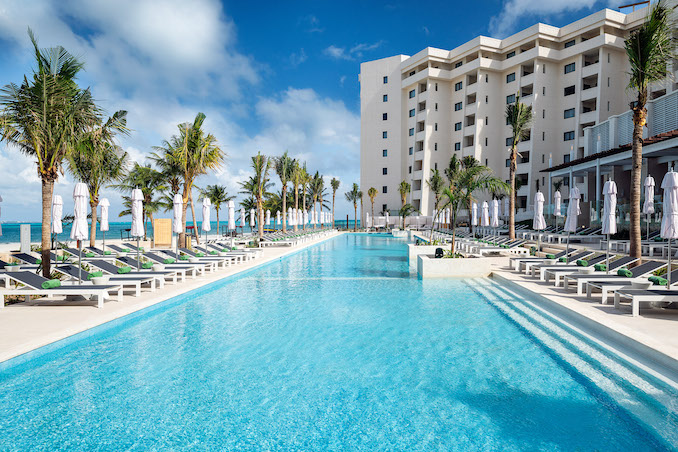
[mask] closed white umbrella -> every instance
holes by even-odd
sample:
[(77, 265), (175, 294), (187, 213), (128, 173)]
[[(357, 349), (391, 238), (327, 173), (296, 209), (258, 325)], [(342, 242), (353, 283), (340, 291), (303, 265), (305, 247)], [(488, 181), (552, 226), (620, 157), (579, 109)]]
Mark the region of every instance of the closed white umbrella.
[(246, 225), (246, 213), (244, 208), (241, 208), (240, 213), (240, 217), (241, 227), (243, 228), (243, 232)]
[[(385, 213), (385, 228), (389, 229), (388, 228), (389, 222), (389, 213), (387, 210)], [(348, 228), (348, 225), (347, 226)]]
[(266, 226), (270, 226), (271, 220), (271, 214), (270, 210), (267, 209), (266, 212), (266, 218), (265, 222)]
[(486, 200), (482, 204), (481, 211), (482, 209), (481, 218), (481, 226), (484, 227), (488, 227), (489, 225), (489, 206)]
[(229, 201), (228, 204), (228, 223), (227, 227), (229, 231), (231, 231), (235, 230), (236, 226), (235, 216), (234, 201)]
[(296, 224), (299, 225), (303, 226), (303, 213), (302, 209), (295, 209), (296, 217)]
[(476, 202), (473, 202), (472, 205), (471, 212), (472, 210), (471, 221), (471, 230), (472, 238), (476, 237), (474, 231), (476, 226), (478, 226), (478, 206)]
[[(546, 228), (546, 224), (545, 219), (543, 214), (545, 198), (542, 192), (538, 191), (535, 195), (534, 202), (534, 206), (533, 229), (537, 231), (542, 230)], [(540, 243), (541, 235), (539, 232), (538, 235), (537, 252), (541, 251), (540, 250)]]
[(561, 211), (561, 199), (562, 195), (561, 195), (560, 191), (556, 191), (554, 195), (554, 206), (555, 228), (555, 232), (558, 232), (558, 217), (562, 216)]
[[(56, 234), (55, 240), (58, 248), (58, 234), (63, 232), (62, 226), (63, 208), (63, 201), (61, 195), (54, 195), (52, 206), (52, 233)], [(58, 266), (58, 261), (59, 260), (55, 259), (55, 266)]]
[(499, 202), (497, 199), (493, 199), (491, 203), (492, 204), (491, 227), (496, 230), (495, 231), (495, 243), (496, 245), (496, 240), (498, 233), (499, 232), (495, 229), (499, 227)]
[(201, 228), (204, 233), (205, 231), (205, 254), (208, 254), (207, 247), (207, 234), (211, 229), (210, 214), (211, 216), (211, 202), (209, 198), (205, 197), (204, 196), (202, 206), (202, 219)]
[(288, 226), (292, 226), (292, 216), (293, 218), (292, 210), (291, 206), (289, 209), (288, 207), (287, 220), (287, 224)]
[(74, 218), (71, 231), (71, 239), (78, 241), (79, 255), (79, 281), (82, 282), (81, 258), (82, 254), (82, 241), (87, 240), (88, 236), (87, 211), (87, 206), (89, 198), (89, 192), (85, 183), (76, 183), (73, 194), (74, 204)]
[(569, 263), (569, 250), (570, 234), (577, 231), (577, 217), (581, 214), (580, 205), (580, 190), (576, 187), (572, 187), (570, 190), (569, 202), (567, 211), (567, 215), (564, 226), (564, 230), (568, 232), (566, 252), (567, 260)]
[(671, 287), (671, 278), (672, 266), (671, 261), (672, 257), (671, 240), (678, 238), (678, 173), (671, 171), (664, 176), (661, 187), (664, 191), (663, 196), (663, 213), (661, 225), (661, 237), (667, 239), (669, 248), (668, 251), (669, 258), (668, 262), (667, 281), (667, 289)]
[(654, 197), (655, 181), (652, 176), (647, 176), (644, 182), (645, 192), (645, 199), (643, 207), (643, 212), (646, 216), (646, 222), (647, 238), (649, 241), (650, 216), (655, 213), (654, 202)]
[(139, 272), (139, 240), (144, 234), (143, 219), (142, 221), (143, 213), (143, 192), (139, 189), (134, 189), (131, 196), (132, 206), (132, 215), (131, 236), (137, 238), (137, 269)]
[(173, 215), (172, 228), (175, 235), (176, 233), (176, 254), (178, 257), (179, 234), (183, 232), (183, 220), (182, 215), (183, 199), (181, 194), (176, 193), (173, 198)]
[(307, 211), (303, 211), (302, 214), (302, 218), (304, 226), (309, 224), (309, 212)]
[(102, 232), (103, 244), (103, 250), (105, 253), (105, 232), (109, 231), (109, 211), (110, 203), (107, 198), (102, 198), (99, 204), (101, 207), (100, 230)]
[(616, 182), (609, 180), (604, 184), (603, 190), (604, 200), (604, 205), (602, 221), (602, 233), (607, 235), (606, 263), (607, 269), (608, 267), (607, 273), (609, 273), (609, 257), (610, 241), (611, 235), (617, 232), (616, 218), (617, 190)]
[(366, 212), (365, 215), (366, 219), (366, 223), (365, 221), (366, 228), (369, 227), (370, 223), (370, 216), (369, 212)]
[(281, 216), (280, 211), (276, 211), (276, 225), (279, 226), (282, 224), (281, 221)]
[[(2, 236), (2, 227), (0, 222), (0, 236)], [(3, 200), (1, 195), (0, 198), (0, 202), (4, 201)]]
[(255, 209), (251, 209), (250, 212), (250, 227), (253, 229), (255, 226)]

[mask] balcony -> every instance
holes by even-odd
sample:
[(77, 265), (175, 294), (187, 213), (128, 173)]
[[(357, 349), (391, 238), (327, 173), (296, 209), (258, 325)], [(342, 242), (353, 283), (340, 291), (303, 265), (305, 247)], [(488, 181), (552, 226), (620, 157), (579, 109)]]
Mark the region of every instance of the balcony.
[(599, 71), (599, 63), (595, 63), (588, 66), (583, 67), (581, 73), (582, 77), (585, 78), (596, 76), (596, 78)]
[(591, 123), (595, 122), (598, 118), (598, 114), (596, 110), (592, 110), (585, 113), (581, 113), (579, 116), (579, 123), (582, 124)]
[(422, 190), (420, 189), (418, 190), (413, 190), (411, 193), (412, 199), (415, 200), (421, 200), (422, 194)]
[(414, 152), (414, 161), (417, 162), (423, 161), (424, 156), (425, 152), (424, 150), (422, 150)]
[(423, 177), (423, 170), (418, 170), (413, 172), (412, 177), (413, 180), (421, 181)]

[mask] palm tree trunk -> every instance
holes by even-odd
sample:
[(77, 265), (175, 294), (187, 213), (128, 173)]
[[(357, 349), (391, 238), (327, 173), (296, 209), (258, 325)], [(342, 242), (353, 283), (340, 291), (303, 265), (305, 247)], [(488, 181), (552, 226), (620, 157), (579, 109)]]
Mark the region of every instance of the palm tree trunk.
[(154, 241), (155, 237), (154, 232), (154, 226), (153, 221), (154, 223), (154, 218), (152, 213), (149, 213), (148, 215), (149, 223), (150, 221), (151, 234), (153, 246), (154, 246)]
[(54, 182), (51, 180), (42, 178), (42, 218), (41, 241), (41, 258), (42, 260), (43, 276), (49, 279), (51, 271), (50, 267), (51, 237), (51, 210)]
[(220, 237), (220, 231), (219, 214), (219, 210), (218, 203), (216, 207), (215, 205), (216, 216), (217, 228), (217, 236)]
[(357, 203), (354, 203), (354, 232), (358, 231), (357, 230)]
[(643, 127), (646, 121), (646, 111), (644, 107), (633, 109), (633, 119), (634, 127), (633, 131), (632, 154), (630, 208), (630, 256), (636, 258), (641, 259), (641, 230), (640, 226), (641, 212), (640, 204), (641, 200), (641, 183), (642, 161), (642, 141)]
[(257, 217), (258, 229), (259, 237), (260, 241), (263, 236), (264, 231), (263, 230), (263, 205), (262, 198), (258, 196), (257, 201), (257, 212), (258, 210)]
[(509, 210), (509, 237), (511, 240), (515, 240), (515, 204), (516, 200), (515, 183), (516, 164), (517, 156), (517, 152), (515, 147), (511, 148), (510, 165), (510, 187)]
[[(304, 189), (302, 193), (302, 206), (303, 212), (306, 212), (306, 187), (304, 184)], [(306, 224), (305, 220), (302, 224), (302, 230), (305, 230), (305, 222)], [(302, 217), (303, 219), (303, 215), (302, 213)]]
[(332, 227), (334, 230), (335, 226), (335, 203), (336, 191), (333, 192), (332, 205)]
[(283, 234), (286, 233), (286, 216), (287, 210), (286, 206), (287, 196), (287, 188), (286, 184), (283, 185), (282, 194), (282, 230)]
[(372, 223), (374, 223), (374, 201), (372, 201), (371, 206)]
[(184, 189), (182, 195), (182, 220), (184, 224), (183, 231), (179, 235), (179, 247), (186, 247), (186, 227), (188, 223), (187, 220), (188, 196), (188, 189), (186, 184), (184, 184)]
[(90, 247), (95, 247), (96, 232), (97, 216), (97, 203), (90, 201), (91, 212), (91, 216), (90, 239)]
[(198, 231), (194, 203), (192, 198), (192, 194), (193, 193), (189, 192), (189, 196), (192, 215), (193, 231), (194, 237), (195, 235), (197, 245), (201, 244), (200, 243), (199, 236), (198, 238), (197, 231)]
[[(294, 220), (298, 220), (297, 212), (298, 212), (298, 186), (295, 186), (294, 190), (295, 200), (295, 210), (294, 215), (297, 216)], [(293, 230), (296, 232), (298, 229), (298, 224), (297, 226), (298, 221), (294, 222)]]
[(455, 237), (456, 233), (456, 215), (457, 217), (456, 210), (451, 217), (452, 225), (451, 224), (452, 232), (451, 251), (453, 256), (455, 255), (455, 251), (456, 239)]

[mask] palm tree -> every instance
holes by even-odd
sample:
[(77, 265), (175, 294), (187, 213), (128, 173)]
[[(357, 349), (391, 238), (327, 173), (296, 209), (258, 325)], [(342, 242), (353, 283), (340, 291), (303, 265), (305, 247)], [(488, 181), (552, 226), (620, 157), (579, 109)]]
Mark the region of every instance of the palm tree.
[(264, 214), (263, 207), (264, 199), (267, 194), (267, 190), (270, 185), (269, 180), (269, 171), (273, 161), (259, 152), (257, 155), (252, 157), (252, 167), (254, 171), (253, 181), (255, 186), (254, 196), (256, 201), (258, 233), (260, 240), (263, 236), (264, 222)]
[(370, 187), (367, 192), (368, 196), (370, 198), (371, 204), (371, 208), (372, 222), (374, 225), (374, 205), (375, 199), (378, 193), (377, 189), (373, 187)]
[(498, 178), (494, 176), (490, 168), (479, 164), (475, 164), (467, 166), (453, 155), (446, 170), (446, 174), (450, 182), (449, 186), (444, 188), (442, 192), (442, 208), (450, 208), (451, 213), (452, 233), (452, 251), (454, 254), (455, 246), (456, 220), (459, 211), (462, 206), (468, 206), (473, 200), (474, 193), (478, 191), (493, 192), (499, 193), (510, 191), (510, 186)]
[(221, 185), (209, 185), (203, 190), (201, 190), (202, 197), (209, 199), (211, 203), (214, 207), (216, 212), (217, 231), (219, 234), (220, 228), (220, 218), (219, 216), (221, 205), (235, 198), (235, 196), (229, 196), (226, 187)]
[[(312, 179), (310, 175), (307, 170), (306, 163), (304, 162), (300, 169), (300, 179), (302, 191), (302, 206), (303, 212), (306, 212), (306, 200), (307, 202), (306, 194), (309, 187)], [(306, 221), (302, 222), (302, 229), (305, 230)]]
[(403, 229), (404, 227), (405, 221), (407, 217), (408, 216), (412, 214), (415, 210), (414, 206), (408, 203), (407, 203), (403, 205), (399, 211), (399, 215), (403, 218)]
[(84, 64), (60, 46), (41, 50), (30, 28), (28, 32), (34, 49), (37, 66), (30, 79), (25, 76), (20, 86), (13, 83), (4, 86), (0, 92), (0, 141), (4, 141), (19, 148), (21, 152), (36, 160), (38, 174), (42, 184), (42, 228), (41, 247), (43, 276), (50, 277), (51, 227), (51, 207), (54, 185), (62, 168), (62, 162), (83, 134), (95, 127), (99, 120), (99, 110), (92, 97), (89, 89), (80, 89), (75, 80)]
[(287, 194), (288, 183), (289, 183), (292, 177), (292, 172), (295, 164), (295, 160), (288, 156), (288, 151), (285, 151), (283, 155), (274, 160), (275, 170), (280, 179), (282, 187), (282, 232), (286, 234), (286, 224)]
[[(313, 211), (315, 211), (316, 203), (320, 200), (320, 210), (322, 213), (322, 195), (324, 188), (324, 182), (323, 178), (317, 171), (311, 179), (309, 185), (309, 189), (313, 204)], [(316, 226), (314, 223), (313, 227), (315, 230)]]
[(666, 6), (664, 1), (660, 0), (651, 9), (645, 22), (637, 29), (631, 32), (629, 37), (625, 42), (625, 48), (628, 58), (630, 67), (628, 88), (638, 91), (635, 101), (631, 102), (630, 107), (633, 112), (633, 127), (630, 205), (630, 256), (641, 259), (641, 198), (642, 142), (643, 128), (646, 124), (647, 118), (646, 104), (648, 97), (648, 85), (666, 79), (670, 72), (669, 62), (675, 58), (676, 42), (673, 36), (675, 28), (671, 15), (673, 9)]
[[(298, 196), (299, 188), (302, 182), (302, 168), (297, 160), (295, 160), (292, 169), (291, 177), (291, 181), (293, 186), (294, 192), (295, 213), (298, 212), (299, 205), (299, 201)], [(295, 222), (293, 228), (294, 232), (298, 230), (297, 222)]]
[[(133, 168), (121, 179), (120, 183), (110, 186), (124, 192), (131, 193), (133, 189), (138, 188), (142, 191), (143, 197), (142, 219), (144, 226), (144, 240), (147, 240), (147, 217), (153, 228), (153, 216), (162, 206), (162, 200), (153, 196), (167, 189), (162, 173), (156, 170), (149, 165), (142, 166), (135, 162)], [(122, 203), (129, 209), (120, 212), (119, 217), (131, 215), (131, 201), (129, 196), (125, 196), (126, 203)]]
[(354, 232), (358, 231), (357, 230), (357, 210), (358, 200), (362, 198), (362, 194), (357, 183), (353, 183), (351, 191), (345, 193), (346, 200), (353, 203), (354, 209)]
[[(362, 216), (363, 208), (363, 194), (362, 190), (359, 190), (358, 195), (359, 200), (360, 202), (360, 206), (361, 214)], [(361, 222), (362, 224), (362, 219)]]
[(507, 119), (507, 124), (511, 127), (512, 133), (510, 152), (510, 171), (509, 218), (509, 237), (515, 240), (515, 211), (516, 193), (515, 178), (518, 152), (517, 149), (518, 143), (529, 135), (533, 117), (532, 106), (527, 106), (521, 102), (517, 96), (516, 102), (506, 106), (505, 115)]
[(95, 247), (97, 216), (97, 210), (99, 203), (99, 192), (102, 187), (110, 182), (120, 180), (126, 171), (128, 162), (128, 154), (115, 144), (113, 139), (116, 132), (126, 132), (126, 111), (118, 111), (100, 127), (85, 134), (75, 146), (74, 152), (70, 152), (67, 157), (68, 169), (73, 175), (75, 179), (86, 184), (89, 190), (91, 214), (90, 246)]
[[(203, 124), (206, 117), (204, 113), (198, 113), (192, 123), (183, 123), (178, 125), (179, 133), (163, 144), (165, 145), (156, 149), (163, 153), (163, 157), (169, 161), (167, 165), (180, 168), (183, 185), (182, 199), (183, 197), (182, 218), (187, 223), (186, 213), (189, 201), (191, 203), (192, 217), (194, 232), (198, 231), (192, 195), (192, 191), (196, 179), (200, 176), (206, 174), (208, 170), (220, 168), (226, 156), (218, 144), (215, 136), (203, 130)], [(190, 246), (190, 241), (186, 241), (186, 232), (182, 232), (178, 240), (185, 246)]]
[(332, 188), (333, 193), (332, 194), (332, 226), (334, 229), (335, 225), (335, 205), (336, 193), (340, 185), (340, 181), (333, 177), (330, 183)]
[(441, 197), (442, 192), (444, 188), (444, 182), (442, 177), (437, 169), (432, 169), (432, 174), (430, 178), (426, 182), (429, 188), (434, 195), (434, 216), (432, 221), (431, 234), (431, 240), (433, 240), (433, 227), (439, 215), (439, 209)]
[[(402, 205), (403, 208), (407, 203), (407, 196), (411, 191), (411, 185), (407, 182), (404, 180), (399, 184), (398, 191), (400, 193)], [(405, 227), (405, 221), (403, 217), (403, 230)]]

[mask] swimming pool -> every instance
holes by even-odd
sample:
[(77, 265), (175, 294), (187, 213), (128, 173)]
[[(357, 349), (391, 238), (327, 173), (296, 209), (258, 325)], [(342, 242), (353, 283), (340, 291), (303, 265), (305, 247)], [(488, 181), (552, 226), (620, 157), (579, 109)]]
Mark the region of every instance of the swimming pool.
[[(615, 393), (616, 389), (596, 381), (595, 371), (611, 379), (604, 357), (582, 363), (582, 355), (529, 319), (539, 317), (527, 306), (513, 306), (510, 293), (488, 280), (419, 280), (409, 276), (405, 242), (388, 236), (347, 234), (170, 302), (161, 308), (73, 342), (62, 348), (0, 371), (0, 450), (168, 450), (281, 449), (320, 450), (670, 450), (671, 439), (662, 438), (624, 407), (630, 397), (641, 396)], [(673, 412), (663, 417), (674, 425)]]

